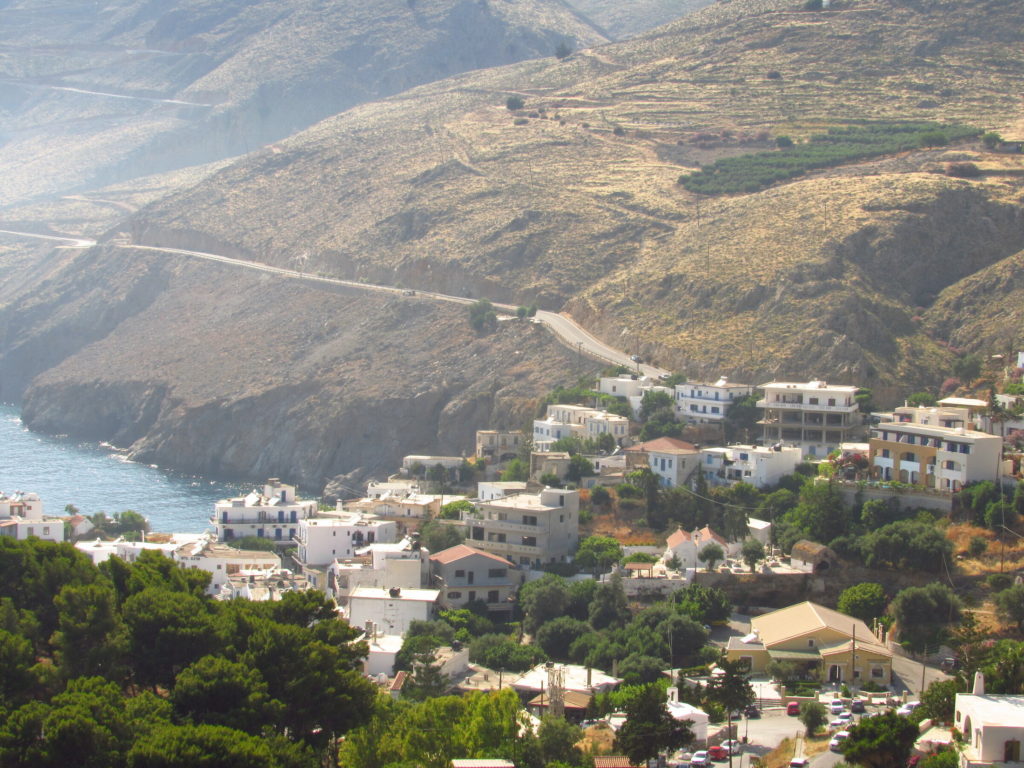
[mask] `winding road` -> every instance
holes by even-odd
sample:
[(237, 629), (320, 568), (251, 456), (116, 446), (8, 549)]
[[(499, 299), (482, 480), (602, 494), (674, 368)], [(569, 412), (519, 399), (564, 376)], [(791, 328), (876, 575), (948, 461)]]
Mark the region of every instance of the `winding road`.
[[(137, 250), (183, 256), (225, 264), (307, 282), (340, 286), (380, 294), (391, 294), (405, 297), (411, 300), (431, 300), (468, 305), (474, 303), (475, 299), (434, 292), (407, 289), (330, 277), (212, 253), (165, 247), (123, 243), (115, 240), (103, 245), (128, 250)], [(543, 325), (564, 344), (575, 351), (606, 363), (638, 368), (643, 375), (654, 377), (668, 375), (668, 371), (646, 364), (637, 365), (624, 351), (616, 349), (599, 340), (566, 315), (539, 309), (532, 321)], [(90, 248), (98, 243), (88, 239), (38, 234), (0, 229), (0, 234), (62, 242), (64, 248)], [(514, 315), (517, 307), (495, 302), (495, 309)]]

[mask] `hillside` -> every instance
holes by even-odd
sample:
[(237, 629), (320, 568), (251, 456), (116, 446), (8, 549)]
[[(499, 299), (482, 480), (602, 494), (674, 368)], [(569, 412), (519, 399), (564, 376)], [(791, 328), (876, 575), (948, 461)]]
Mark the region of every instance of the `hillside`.
[(570, 4), (581, 12), (615, 40), (621, 40), (633, 37), (648, 30), (676, 20), (687, 14), (711, 4), (714, 0), (571, 0)]
[(99, 7), (48, 0), (16, 0), (3, 4), (0, 32), (0, 163), (7, 171), (0, 192), (0, 204), (123, 180), (241, 154), (352, 106), (460, 72), (553, 54), (561, 43), (573, 48), (604, 42), (604, 37), (584, 19), (557, 0), (503, 0), (496, 2), (461, 0), (383, 0), (369, 4), (346, 0), (322, 4), (316, 0), (183, 0), (159, 4), (120, 0)]
[[(922, 148), (821, 169), (756, 192), (702, 198), (681, 188), (678, 178), (718, 158), (774, 149), (781, 134), (799, 143), (829, 127), (869, 121), (955, 122), (1011, 134), (1024, 118), (1016, 88), (1024, 63), (1024, 8), (1018, 2), (847, 0), (817, 13), (783, 0), (729, 0), (626, 42), (464, 74), (355, 107), (220, 168), (209, 169), (196, 184), (156, 199), (108, 229), (102, 240), (127, 231), (136, 242), (214, 251), (285, 266), (302, 257), (309, 272), (565, 309), (607, 341), (693, 377), (726, 374), (737, 380), (816, 376), (873, 387), (883, 403), (945, 378), (956, 350), (985, 352), (1020, 346), (1022, 156), (989, 151), (975, 139), (954, 147)], [(56, 280), (9, 295), (0, 313), (6, 340), (0, 384), (6, 397), (25, 395), (26, 416), (39, 428), (111, 435), (148, 455), (181, 464), (198, 443), (175, 449), (165, 427), (155, 428), (141, 395), (125, 396), (123, 382), (160, 382), (153, 405), (180, 434), (203, 422), (209, 403), (219, 430), (225, 412), (250, 415), (262, 392), (283, 392), (284, 383), (263, 382), (253, 392), (216, 374), (219, 368), (249, 372), (254, 348), (277, 370), (297, 341), (271, 332), (301, 314), (306, 329), (322, 327), (305, 306), (321, 302), (310, 294), (235, 296), (248, 286), (231, 278), (231, 299), (191, 291), (209, 267), (192, 264), (145, 282), (146, 308), (126, 315), (107, 309), (106, 285), (93, 279), (96, 262), (157, 270), (162, 260), (113, 248), (63, 258)], [(411, 355), (360, 361), (361, 375), (335, 390), (322, 383), (304, 397), (273, 396), (272, 421), (290, 440), (321, 406), (346, 410), (335, 423), (348, 439), (360, 413), (336, 404), (360, 400), (365, 382), (420, 380), (417, 366), (442, 361), (423, 381), (439, 388), (469, 340), (455, 315), (437, 308), (452, 357), (417, 356), (440, 338), (399, 312), (380, 324), (370, 322), (382, 309), (372, 302), (350, 310), (328, 305), (343, 321), (329, 332), (334, 372), (353, 351), (350, 325), (361, 319), (360, 349), (395, 343)], [(559, 378), (556, 345), (512, 338), (506, 347), (482, 341), (477, 363), (492, 387), (501, 385), (512, 348), (524, 354), (524, 398)], [(352, 447), (324, 475), (369, 466), (365, 445)], [(263, 443), (238, 440), (237, 467), (269, 450)], [(197, 376), (207, 383), (180, 411), (166, 392), (190, 390)], [(973, 162), (981, 173), (968, 179), (944, 174), (948, 162)], [(218, 349), (213, 357), (165, 353), (196, 344)], [(221, 345), (219, 323), (232, 317), (234, 345)], [(406, 413), (420, 436), (436, 425), (428, 418)], [(104, 430), (90, 426), (82, 411), (104, 412)], [(510, 95), (523, 99), (523, 109), (506, 108)], [(330, 454), (330, 440), (321, 436), (319, 451)], [(468, 373), (451, 392), (473, 380)]]

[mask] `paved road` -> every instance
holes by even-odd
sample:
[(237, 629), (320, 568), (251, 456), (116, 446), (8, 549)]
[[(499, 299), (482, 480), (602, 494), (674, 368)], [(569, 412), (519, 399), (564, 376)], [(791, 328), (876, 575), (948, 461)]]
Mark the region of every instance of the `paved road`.
[[(468, 305), (474, 303), (475, 299), (426, 291), (411, 291), (395, 287), (327, 277), (258, 262), (191, 250), (113, 242), (106, 245), (127, 249), (177, 255), (206, 260), (304, 281), (344, 287), (381, 294), (402, 295), (414, 300), (423, 299)], [(604, 362), (636, 368), (645, 375), (655, 377), (669, 374), (665, 370), (646, 364), (638, 365), (631, 360), (629, 355), (600, 341), (567, 316), (542, 310), (537, 312), (534, 321), (543, 325), (573, 350)], [(0, 233), (70, 243), (70, 247), (86, 248), (95, 245), (95, 241), (77, 238), (60, 237), (4, 230)], [(517, 307), (511, 305), (494, 303), (497, 310), (514, 315)]]

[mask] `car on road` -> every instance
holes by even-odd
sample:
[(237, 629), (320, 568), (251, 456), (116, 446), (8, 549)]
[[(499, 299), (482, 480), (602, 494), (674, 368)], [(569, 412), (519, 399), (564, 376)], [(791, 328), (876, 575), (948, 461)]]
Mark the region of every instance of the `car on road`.
[(854, 699), (851, 703), (850, 711), (855, 714), (864, 714), (866, 710), (865, 702), (860, 699)]
[(725, 760), (731, 755), (728, 749), (720, 745), (709, 746), (707, 751), (708, 755), (711, 760)]
[(799, 702), (792, 701), (787, 704), (786, 714), (790, 716), (796, 716), (800, 714), (800, 706)]
[(909, 716), (921, 705), (921, 701), (911, 701), (906, 703), (897, 709), (897, 715)]
[(630, 356), (630, 360), (635, 363), (639, 364), (642, 363), (642, 359), (639, 355), (635, 354)]
[(829, 744), (829, 749), (834, 752), (841, 752), (843, 743), (849, 736), (849, 732), (845, 730), (836, 733), (830, 741)]
[(709, 768), (710, 764), (710, 759), (707, 751), (701, 750), (694, 753), (690, 760), (690, 764), (691, 768)]
[(829, 710), (830, 714), (837, 715), (845, 711), (845, 707), (843, 703), (840, 699), (835, 699), (830, 702), (829, 706)]
[(413, 296), (416, 294), (415, 290), (407, 289), (403, 291), (403, 295), (406, 296)]
[(760, 711), (756, 704), (751, 704), (746, 707), (744, 711), (744, 715), (749, 719), (755, 719), (760, 717)]

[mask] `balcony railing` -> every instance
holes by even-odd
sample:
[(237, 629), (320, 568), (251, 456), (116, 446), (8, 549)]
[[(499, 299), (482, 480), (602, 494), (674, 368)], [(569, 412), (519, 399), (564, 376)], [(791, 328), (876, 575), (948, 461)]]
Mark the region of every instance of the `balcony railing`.
[(846, 405), (833, 405), (801, 403), (795, 402), (771, 401), (763, 399), (756, 402), (756, 407), (764, 409), (784, 409), (801, 410), (811, 412), (815, 411), (832, 412), (853, 412), (857, 410), (858, 404)]

